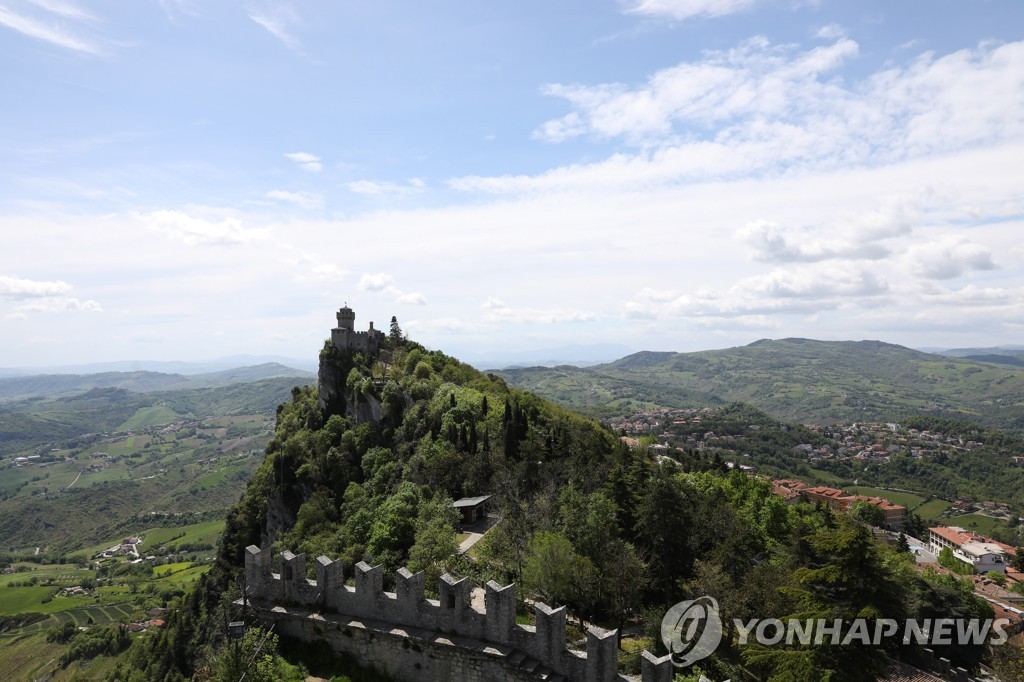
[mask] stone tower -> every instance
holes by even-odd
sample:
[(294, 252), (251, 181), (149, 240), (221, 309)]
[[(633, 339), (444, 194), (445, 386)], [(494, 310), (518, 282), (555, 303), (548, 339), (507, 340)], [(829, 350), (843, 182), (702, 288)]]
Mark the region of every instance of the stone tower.
[(370, 322), (368, 331), (355, 332), (354, 328), (355, 312), (345, 304), (336, 314), (338, 326), (331, 330), (331, 339), (334, 346), (341, 350), (350, 350), (365, 353), (375, 357), (378, 353), (385, 337), (384, 333), (374, 328), (373, 322)]
[(336, 315), (339, 329), (346, 330), (350, 332), (354, 331), (354, 326), (355, 314), (353, 310), (346, 305), (340, 309)]

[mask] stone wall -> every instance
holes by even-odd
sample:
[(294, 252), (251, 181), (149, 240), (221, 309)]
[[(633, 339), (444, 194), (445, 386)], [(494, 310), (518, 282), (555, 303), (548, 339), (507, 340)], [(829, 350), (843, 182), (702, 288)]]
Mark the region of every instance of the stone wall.
[[(396, 592), (384, 592), (382, 566), (355, 565), (354, 586), (346, 585), (341, 562), (319, 556), (314, 567), (316, 580), (307, 580), (305, 556), (282, 552), (277, 572), (273, 572), (270, 552), (251, 545), (246, 550), (245, 603), (262, 621), (274, 623), (278, 632), (306, 639), (325, 639), (335, 651), (348, 653), (400, 680), (518, 682), (525, 680), (568, 680), (576, 682), (614, 682), (623, 678), (617, 674), (617, 632), (591, 627), (587, 634), (587, 652), (568, 650), (565, 645), (566, 607), (553, 609), (539, 602), (536, 606), (536, 627), (515, 623), (515, 585), (501, 586), (491, 580), (485, 587), (485, 607), (481, 610), (470, 604), (470, 582), (443, 575), (439, 584), (439, 600), (424, 598), (424, 573), (413, 574), (403, 568), (396, 573)], [(644, 651), (642, 682), (669, 682), (674, 674), (670, 657), (657, 658)]]

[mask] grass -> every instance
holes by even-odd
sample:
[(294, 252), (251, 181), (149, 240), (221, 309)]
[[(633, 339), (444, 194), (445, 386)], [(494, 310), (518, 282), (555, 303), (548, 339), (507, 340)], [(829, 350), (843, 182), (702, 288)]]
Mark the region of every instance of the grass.
[(1006, 522), (981, 514), (967, 514), (949, 518), (947, 522), (948, 525), (959, 526), (983, 535), (990, 536), (995, 529), (1005, 529), (1009, 526)]
[(163, 528), (154, 528), (143, 532), (144, 540), (143, 551), (148, 551), (165, 545), (170, 547), (174, 547), (187, 544), (207, 544), (214, 545), (222, 532), (225, 524), (224, 520), (215, 520), (206, 522), (184, 526)]
[(814, 478), (823, 481), (829, 485), (841, 485), (844, 483), (845, 479), (833, 473), (818, 469), (812, 469)]
[(6, 586), (0, 589), (0, 616), (27, 613), (41, 613), (45, 614), (68, 610), (82, 604), (79, 599), (57, 596), (44, 603), (43, 599), (52, 594), (59, 588), (52, 586), (40, 586), (18, 587)]
[(122, 431), (151, 426), (162, 426), (176, 421), (182, 417), (169, 408), (162, 405), (156, 405), (148, 407), (141, 407), (128, 419), (115, 430)]
[(157, 584), (172, 584), (183, 587), (187, 586), (199, 580), (202, 575), (209, 571), (212, 566), (209, 564), (204, 564), (173, 573), (165, 576), (156, 581)]
[(177, 562), (179, 563), (165, 564), (154, 568), (154, 576), (161, 578), (187, 569), (192, 566), (191, 562)]
[(880, 497), (907, 508), (908, 510), (916, 507), (925, 501), (926, 497), (912, 493), (904, 492), (861, 486), (853, 486), (846, 489), (849, 492), (862, 495), (874, 497)]
[(60, 682), (92, 680), (103, 680), (113, 667), (116, 659), (105, 656), (98, 656), (87, 661), (76, 661), (63, 669), (57, 667), (57, 660), (68, 647), (62, 644), (46, 643), (45, 630), (28, 633), (20, 633), (16, 636), (4, 636), (0, 648), (0, 669), (3, 673), (3, 679), (13, 681), (45, 679)]
[(943, 512), (951, 506), (949, 502), (938, 498), (934, 498), (917, 507), (914, 512), (926, 520), (931, 520), (939, 518)]

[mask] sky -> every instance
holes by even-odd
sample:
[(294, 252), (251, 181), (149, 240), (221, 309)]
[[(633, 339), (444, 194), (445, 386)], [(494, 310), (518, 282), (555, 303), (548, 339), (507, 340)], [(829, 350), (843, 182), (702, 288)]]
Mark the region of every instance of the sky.
[(1024, 6), (1019, 0), (554, 0), (405, 2), (177, 0), (0, 0), (0, 367), (25, 367), (123, 360), (204, 360), (239, 354), (315, 357), (344, 302), (356, 310), (356, 328), (386, 327), (393, 314), (412, 339), (455, 355), (613, 342), (635, 350), (689, 351), (742, 345), (762, 338), (877, 339), (914, 347), (961, 347), (1024, 343)]

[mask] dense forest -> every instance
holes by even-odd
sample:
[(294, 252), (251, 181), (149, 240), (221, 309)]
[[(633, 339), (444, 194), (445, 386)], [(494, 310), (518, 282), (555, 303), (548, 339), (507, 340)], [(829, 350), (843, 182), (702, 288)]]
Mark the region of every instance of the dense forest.
[[(427, 571), (429, 587), (442, 571), (483, 581), (518, 582), (520, 595), (568, 607), (572, 621), (625, 629), (644, 636), (622, 641), (621, 670), (636, 673), (638, 643), (663, 655), (657, 630), (666, 608), (686, 598), (714, 595), (728, 624), (735, 618), (868, 618), (991, 617), (992, 609), (956, 577), (916, 571), (909, 552), (876, 541), (867, 525), (823, 508), (785, 505), (764, 480), (724, 470), (718, 461), (695, 452), (679, 452), (680, 462), (657, 462), (643, 450), (628, 448), (608, 429), (448, 357), (392, 334), (385, 361), (338, 350), (327, 343), (321, 354), (320, 387), (294, 388), (291, 400), (278, 409), (276, 431), (262, 464), (230, 514), (214, 568), (156, 636), (131, 645), (111, 679), (152, 680), (231, 679), (244, 657), (226, 644), (225, 623), (232, 618), (244, 548), (249, 544), (378, 564)], [(685, 673), (711, 675), (713, 679), (795, 679), (872, 680), (890, 658), (915, 658), (914, 646), (802, 645), (738, 647), (736, 632), (727, 627), (726, 640), (715, 655)], [(248, 678), (301, 679), (305, 666), (367, 680), (376, 678), (353, 661), (329, 661), (322, 651), (288, 646), (286, 662), (275, 651), (274, 638), (264, 638)], [(458, 554), (451, 500), (489, 493), (502, 519), (484, 538), (474, 559)], [(938, 653), (965, 667), (975, 667), (985, 654), (983, 646), (938, 647)]]

